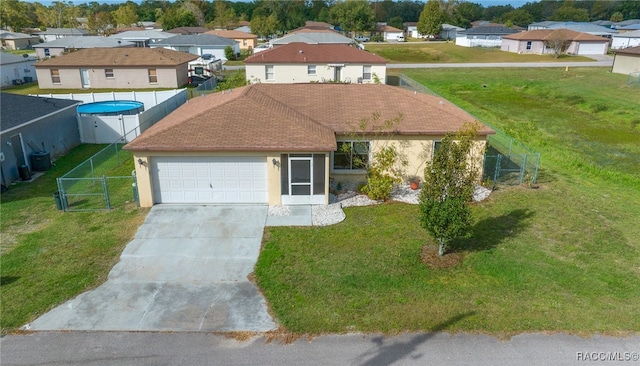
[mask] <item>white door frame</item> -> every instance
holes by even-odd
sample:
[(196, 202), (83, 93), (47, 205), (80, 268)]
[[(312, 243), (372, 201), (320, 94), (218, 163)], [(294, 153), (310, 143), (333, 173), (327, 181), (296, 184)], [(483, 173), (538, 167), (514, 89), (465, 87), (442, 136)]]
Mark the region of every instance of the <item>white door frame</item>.
[[(285, 205), (319, 204), (325, 204), (325, 194), (314, 194), (314, 166), (313, 162), (315, 154), (309, 154), (309, 156), (292, 156), (289, 154), (287, 163), (288, 175), (287, 187), (288, 189), (288, 194), (281, 195), (282, 204)], [(292, 161), (309, 161), (309, 182), (297, 183), (292, 182), (292, 172), (293, 168)], [(310, 190), (308, 195), (294, 195), (292, 188), (295, 186), (300, 186), (302, 185), (308, 185)]]
[(81, 79), (82, 88), (90, 88), (90, 82), (89, 73), (88, 69), (80, 69), (80, 73)]

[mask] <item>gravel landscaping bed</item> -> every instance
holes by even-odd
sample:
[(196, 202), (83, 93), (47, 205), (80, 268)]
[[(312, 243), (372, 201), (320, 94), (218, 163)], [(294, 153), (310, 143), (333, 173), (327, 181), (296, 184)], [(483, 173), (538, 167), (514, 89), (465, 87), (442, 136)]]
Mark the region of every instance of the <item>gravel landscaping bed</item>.
[[(368, 196), (360, 194), (354, 191), (349, 190), (336, 195), (330, 194), (329, 201), (329, 205), (312, 205), (312, 218), (313, 226), (324, 226), (336, 224), (344, 220), (346, 216), (341, 208), (356, 206), (368, 206), (381, 203), (381, 201), (372, 200)], [(418, 204), (419, 198), (420, 190), (412, 190), (407, 184), (396, 186), (391, 194), (391, 200), (412, 204)], [(286, 216), (290, 213), (288, 206), (270, 206), (268, 211), (269, 216)], [(485, 199), (490, 195), (491, 191), (483, 186), (476, 186), (474, 193), (474, 201), (481, 201)]]

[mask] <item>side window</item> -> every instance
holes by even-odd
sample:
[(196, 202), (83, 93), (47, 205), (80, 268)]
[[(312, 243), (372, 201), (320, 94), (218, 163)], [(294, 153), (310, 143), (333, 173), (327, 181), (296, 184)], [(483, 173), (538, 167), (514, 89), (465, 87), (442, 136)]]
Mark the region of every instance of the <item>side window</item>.
[(370, 80), (372, 75), (372, 66), (370, 65), (364, 65), (363, 68), (363, 80)]
[(274, 65), (265, 65), (265, 79), (268, 80), (275, 80), (274, 69)]
[(157, 83), (158, 79), (157, 78), (157, 70), (155, 69), (148, 69), (148, 75), (150, 84), (151, 83)]
[(61, 82), (60, 74), (59, 73), (59, 69), (51, 69), (51, 77), (52, 83), (56, 84), (60, 84)]
[(333, 155), (333, 170), (360, 170), (364, 169), (368, 163), (369, 159), (370, 142), (366, 141), (339, 141), (337, 150)]
[(112, 78), (116, 77), (114, 75), (114, 70), (112, 69), (105, 69), (105, 77), (108, 78)]

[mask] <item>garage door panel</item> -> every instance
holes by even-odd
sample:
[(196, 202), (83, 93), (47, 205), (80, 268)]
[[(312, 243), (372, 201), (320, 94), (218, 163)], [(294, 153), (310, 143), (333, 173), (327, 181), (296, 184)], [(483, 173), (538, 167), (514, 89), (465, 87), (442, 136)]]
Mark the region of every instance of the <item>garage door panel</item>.
[(268, 198), (266, 177), (267, 173), (266, 159), (257, 157), (154, 157), (152, 161), (152, 177), (154, 189), (154, 203), (268, 203)]

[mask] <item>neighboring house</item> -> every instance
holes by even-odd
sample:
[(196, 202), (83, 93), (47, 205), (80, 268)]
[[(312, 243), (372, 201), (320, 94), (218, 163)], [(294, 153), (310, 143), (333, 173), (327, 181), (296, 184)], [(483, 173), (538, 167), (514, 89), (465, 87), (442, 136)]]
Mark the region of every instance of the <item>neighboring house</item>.
[(256, 82), (265, 83), (298, 83), (321, 82), (372, 83), (377, 80), (381, 83), (385, 83), (386, 77), (386, 60), (381, 57), (359, 49), (345, 45), (294, 43), (273, 48), (245, 59), (245, 71), (247, 80), (252, 83)]
[[(354, 156), (367, 160), (382, 147), (391, 144), (399, 148), (408, 161), (407, 174), (419, 174), (424, 167), (424, 161), (432, 156), (434, 146), (446, 133), (458, 131), (466, 123), (474, 121), (474, 117), (442, 98), (386, 85), (326, 84), (309, 83), (305, 84), (254, 84), (223, 93), (215, 93), (192, 99), (124, 147), (134, 154), (137, 184), (141, 207), (148, 207), (158, 203), (216, 204), (220, 203), (303, 204), (329, 204), (329, 182), (364, 181), (367, 173), (354, 163)], [(379, 122), (401, 116), (399, 123), (388, 128), (379, 127), (376, 133), (355, 135), (363, 131), (358, 128), (362, 119), (372, 120), (374, 114), (379, 115)], [(478, 155), (484, 149), (487, 135), (495, 132), (481, 124), (476, 142)], [(352, 147), (346, 151), (343, 146)]]
[(27, 34), (15, 32), (12, 32), (4, 30), (0, 30), (0, 40), (2, 49), (11, 50), (17, 50), (30, 49), (34, 45), (40, 43), (40, 39), (38, 36), (34, 36)]
[(632, 31), (640, 30), (640, 24), (632, 24), (630, 25), (624, 26), (616, 28), (616, 30), (617, 30), (621, 33)]
[(96, 36), (86, 36), (84, 37), (69, 37), (56, 40), (33, 46), (34, 49), (38, 58), (42, 59), (59, 56), (77, 50), (88, 48), (100, 48), (135, 47), (134, 43), (113, 38)]
[(301, 42), (309, 44), (336, 44), (351, 45), (356, 43), (353, 39), (344, 36), (332, 30), (316, 30), (312, 31), (300, 31), (288, 34), (281, 38), (269, 41), (271, 46), (276, 47), (292, 43), (297, 43)]
[[(439, 38), (446, 40), (455, 40), (458, 31), (464, 30), (464, 28), (459, 27), (444, 23), (446, 24), (442, 24), (442, 29), (439, 34)], [(422, 34), (418, 32), (417, 27), (417, 22), (405, 22), (404, 25), (406, 29), (406, 32), (409, 37), (416, 38), (427, 38), (427, 36)]]
[(171, 33), (175, 35), (194, 35), (207, 33), (210, 29), (203, 27), (179, 27), (166, 31), (167, 33)]
[(238, 43), (240, 50), (253, 50), (257, 45), (257, 35), (236, 30), (222, 30), (218, 29), (216, 30), (211, 30), (205, 33), (210, 34), (239, 42)]
[(586, 33), (611, 39), (612, 35), (619, 33), (614, 29), (589, 22), (569, 22), (547, 21), (542, 22), (533, 23), (528, 26), (528, 30), (560, 29), (568, 29), (577, 32)]
[[(620, 49), (615, 52), (614, 60), (612, 70), (613, 73), (627, 74), (636, 73), (640, 73), (640, 46), (637, 46), (624, 49)], [(638, 77), (640, 81), (640, 74)]]
[(569, 42), (564, 52), (565, 54), (584, 55), (605, 55), (608, 51), (610, 40), (606, 38), (585, 33), (577, 32), (565, 29), (547, 29), (545, 30), (534, 30), (503, 36), (501, 48), (502, 51), (517, 53), (544, 54), (549, 54), (554, 53), (553, 47), (548, 47), (548, 42), (552, 42), (555, 40), (560, 40)]
[(403, 30), (390, 26), (385, 23), (378, 23), (374, 32), (372, 32), (376, 34), (382, 36), (384, 41), (397, 41), (400, 37), (404, 37), (404, 33)]
[(502, 37), (513, 34), (519, 33), (520, 31), (511, 28), (500, 26), (479, 26), (457, 32), (456, 41), (456, 46), (471, 47), (500, 47), (502, 43)]
[(246, 26), (241, 26), (234, 29), (234, 30), (239, 31), (246, 33), (251, 33), (251, 27), (248, 25), (244, 25)]
[(622, 49), (630, 47), (639, 46), (640, 44), (640, 30), (637, 31), (627, 32), (614, 35), (612, 41), (611, 48), (615, 50), (618, 49)]
[(626, 28), (626, 27), (631, 25), (640, 24), (640, 19), (630, 19), (615, 23), (611, 25), (611, 28), (615, 29)]
[(38, 35), (43, 42), (48, 42), (59, 39), (67, 37), (73, 37), (86, 36), (90, 35), (89, 31), (85, 29), (75, 28), (50, 28), (44, 31), (33, 33), (36, 35)]
[(189, 53), (200, 56), (207, 54), (213, 55), (217, 59), (221, 59), (224, 63), (227, 59), (225, 52), (225, 47), (232, 47), (233, 51), (236, 55), (240, 53), (239, 43), (233, 40), (221, 37), (211, 34), (202, 34), (198, 35), (179, 35), (149, 44), (151, 48), (164, 48)]
[(150, 29), (151, 30), (134, 30), (121, 32), (110, 36), (109, 38), (125, 41), (132, 42), (138, 47), (149, 47), (151, 43), (159, 41), (173, 37), (175, 37), (175, 34), (164, 32), (163, 31)]
[(35, 57), (31, 56), (24, 57), (23, 55), (15, 55), (8, 53), (2, 52), (0, 56), (0, 76), (1, 86), (3, 87), (25, 83), (32, 82), (36, 79), (36, 71), (34, 65), (37, 60)]
[[(21, 178), (19, 168), (25, 164), (30, 171), (43, 169), (38, 165), (50, 163), (49, 159), (54, 159), (80, 144), (80, 139), (76, 114), (76, 106), (80, 104), (79, 101), (26, 96), (14, 94), (1, 93), (0, 118), (2, 122), (0, 130), (0, 164), (2, 184), (6, 186)], [(35, 164), (31, 161), (33, 153), (37, 153)]]
[(81, 50), (39, 62), (35, 64), (40, 89), (78, 89), (85, 88), (124, 89), (157, 88), (176, 88), (184, 86), (188, 80), (188, 62), (197, 59), (197, 55), (159, 48), (155, 49), (145, 48), (93, 48)]

